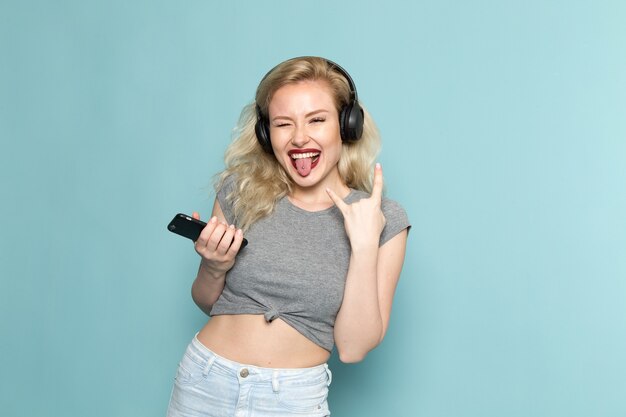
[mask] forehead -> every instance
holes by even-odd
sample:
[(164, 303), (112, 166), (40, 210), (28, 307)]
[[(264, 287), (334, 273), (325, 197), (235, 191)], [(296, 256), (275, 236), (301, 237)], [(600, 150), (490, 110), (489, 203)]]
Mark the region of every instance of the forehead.
[(282, 86), (274, 93), (269, 104), (269, 111), (270, 115), (281, 113), (307, 112), (322, 109), (330, 111), (335, 110), (334, 97), (331, 89), (327, 82), (323, 81), (303, 81)]

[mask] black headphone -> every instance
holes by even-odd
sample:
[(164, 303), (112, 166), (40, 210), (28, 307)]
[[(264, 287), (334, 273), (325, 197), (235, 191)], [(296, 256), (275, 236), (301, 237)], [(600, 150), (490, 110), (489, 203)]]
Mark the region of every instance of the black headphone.
[[(340, 135), (343, 142), (354, 142), (360, 139), (363, 133), (364, 113), (358, 102), (358, 98), (356, 88), (352, 79), (348, 73), (340, 66), (331, 60), (324, 59), (330, 67), (346, 78), (350, 89), (350, 101), (341, 110), (339, 116)], [(255, 125), (255, 130), (256, 136), (262, 148), (269, 154), (273, 154), (270, 137), (270, 132), (268, 116), (263, 115), (260, 106), (256, 104), (257, 121)], [(261, 82), (271, 74), (276, 67), (274, 67), (264, 76)], [(290, 61), (308, 57), (293, 58)]]

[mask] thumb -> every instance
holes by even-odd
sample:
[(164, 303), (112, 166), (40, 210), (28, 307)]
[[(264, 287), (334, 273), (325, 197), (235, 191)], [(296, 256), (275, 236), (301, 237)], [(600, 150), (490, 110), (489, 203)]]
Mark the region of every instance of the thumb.
[(340, 197), (336, 195), (336, 193), (329, 188), (325, 188), (329, 196), (335, 205), (339, 208), (342, 213), (344, 213), (348, 206)]

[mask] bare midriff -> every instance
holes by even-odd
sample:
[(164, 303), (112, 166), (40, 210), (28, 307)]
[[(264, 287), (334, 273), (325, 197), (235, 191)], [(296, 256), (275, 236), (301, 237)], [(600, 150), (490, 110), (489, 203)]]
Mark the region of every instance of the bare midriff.
[(316, 366), (326, 362), (330, 355), (328, 351), (317, 345), (279, 318), (267, 323), (263, 315), (245, 315), (221, 315), (213, 316), (199, 333), (197, 337), (200, 342), (219, 356), (244, 364), (273, 368), (303, 368)]

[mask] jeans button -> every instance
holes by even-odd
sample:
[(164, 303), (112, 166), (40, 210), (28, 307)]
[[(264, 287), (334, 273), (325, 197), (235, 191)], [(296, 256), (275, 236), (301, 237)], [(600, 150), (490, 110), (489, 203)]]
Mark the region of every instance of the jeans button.
[(240, 372), (240, 376), (243, 378), (246, 378), (249, 374), (249, 372), (247, 368), (243, 368)]

